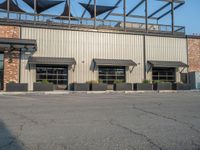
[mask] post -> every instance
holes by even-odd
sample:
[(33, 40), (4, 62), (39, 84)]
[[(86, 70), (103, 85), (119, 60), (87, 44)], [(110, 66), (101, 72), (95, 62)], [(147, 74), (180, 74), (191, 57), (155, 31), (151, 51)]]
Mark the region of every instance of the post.
[[(69, 7), (68, 11), (68, 15), (69, 19), (68, 17), (69, 21), (69, 29), (71, 26), (71, 0), (69, 0), (67, 1), (68, 5), (68, 9)], [(66, 6), (67, 8), (67, 5)]]
[(96, 30), (96, 0), (94, 0), (94, 27)]
[(143, 56), (144, 70), (144, 80), (148, 79), (147, 78), (147, 70), (146, 57), (146, 36), (144, 33), (143, 38)]
[(124, 18), (123, 21), (124, 19), (123, 23), (124, 21), (124, 31), (126, 31), (126, 0), (122, 1), (125, 2), (123, 4), (123, 8), (124, 14), (123, 12), (124, 16), (123, 14)]
[(9, 15), (10, 7), (10, 0), (7, 0), (7, 19), (9, 19)]
[(174, 34), (174, 0), (172, 0), (171, 5), (171, 22), (172, 34)]
[(37, 8), (37, 2), (38, 1), (34, 0), (34, 23), (36, 20)]
[(145, 0), (145, 29), (147, 33), (148, 31), (148, 0)]

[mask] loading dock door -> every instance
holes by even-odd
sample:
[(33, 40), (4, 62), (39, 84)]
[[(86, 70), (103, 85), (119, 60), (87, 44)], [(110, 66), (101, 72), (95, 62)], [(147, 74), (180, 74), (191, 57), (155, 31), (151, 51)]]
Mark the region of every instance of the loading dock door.
[(57, 90), (58, 89), (66, 89), (68, 84), (68, 66), (63, 66), (41, 65), (37, 65), (36, 68), (36, 81), (38, 82), (42, 82), (40, 81), (46, 80), (51, 83), (54, 83), (52, 84), (56, 85)]

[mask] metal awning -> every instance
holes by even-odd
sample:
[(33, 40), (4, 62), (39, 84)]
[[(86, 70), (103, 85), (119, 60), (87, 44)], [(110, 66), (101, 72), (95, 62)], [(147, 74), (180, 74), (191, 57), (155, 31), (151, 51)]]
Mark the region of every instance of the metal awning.
[[(52, 1), (48, 0), (36, 0), (36, 12), (39, 13), (40, 13), (57, 5), (62, 3), (63, 2), (65, 1), (63, 0), (50, 0)], [(33, 9), (34, 9), (34, 0), (22, 0), (27, 4)]]
[(50, 65), (76, 65), (76, 62), (74, 58), (63, 58), (47, 57), (29, 57), (28, 62), (30, 64)]
[[(69, 8), (67, 0), (65, 3), (65, 6), (63, 11), (61, 15), (57, 17), (56, 18), (56, 19), (60, 19), (67, 20), (69, 19)], [(74, 19), (72, 14), (70, 12), (70, 19), (73, 20), (77, 20), (75, 19)]]
[(35, 51), (37, 50), (37, 45), (36, 40), (23, 39), (19, 39), (5, 38), (0, 38), (0, 47), (2, 50), (13, 49), (17, 50), (24, 49), (28, 50), (31, 49)]
[(182, 67), (186, 68), (184, 67), (190, 67), (188, 65), (180, 61), (148, 61), (148, 65), (149, 64), (153, 67), (172, 67), (177, 68)]
[[(114, 9), (117, 7), (115, 6), (108, 6), (96, 5), (96, 16), (98, 16), (104, 13)], [(93, 17), (94, 19), (94, 5), (90, 4), (82, 3), (78, 3), (83, 7), (90, 13), (92, 19)]]
[(129, 60), (114, 59), (93, 59), (95, 66), (133, 66), (133, 67), (138, 65), (132, 60), (128, 59)]

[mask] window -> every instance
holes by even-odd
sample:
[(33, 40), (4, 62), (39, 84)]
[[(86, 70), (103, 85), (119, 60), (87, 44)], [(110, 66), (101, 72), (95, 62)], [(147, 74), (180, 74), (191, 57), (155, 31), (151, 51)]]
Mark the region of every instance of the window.
[(126, 82), (125, 77), (125, 67), (108, 67), (103, 66), (99, 67), (99, 81), (100, 79), (103, 83), (112, 84), (113, 84), (115, 80), (119, 80), (123, 82)]
[(43, 80), (47, 80), (52, 83), (56, 85), (67, 85), (68, 83), (68, 67), (64, 66), (66, 67), (54, 66), (43, 66), (37, 65), (36, 68), (36, 81), (39, 82)]
[(152, 80), (155, 81), (159, 81), (170, 82), (174, 82), (176, 81), (176, 77), (175, 68), (167, 68), (153, 67), (152, 70)]

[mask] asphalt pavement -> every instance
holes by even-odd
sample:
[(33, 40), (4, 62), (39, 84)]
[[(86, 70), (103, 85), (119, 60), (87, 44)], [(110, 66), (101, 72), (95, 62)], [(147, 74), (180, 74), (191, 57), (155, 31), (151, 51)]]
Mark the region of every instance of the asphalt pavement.
[(12, 95), (0, 95), (0, 150), (200, 150), (200, 92), (183, 92), (181, 93), (140, 93), (130, 94), (118, 93), (96, 94), (88, 94), (80, 93), (64, 95), (46, 95), (42, 94)]

